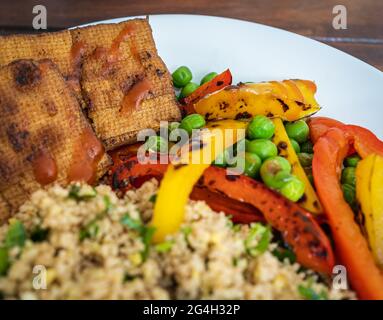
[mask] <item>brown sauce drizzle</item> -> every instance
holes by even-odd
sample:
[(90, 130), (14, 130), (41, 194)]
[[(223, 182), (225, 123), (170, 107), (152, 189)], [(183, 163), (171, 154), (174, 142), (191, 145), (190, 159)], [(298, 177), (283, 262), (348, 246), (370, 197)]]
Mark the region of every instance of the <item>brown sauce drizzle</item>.
[[(119, 33), (112, 43), (109, 49), (101, 48), (96, 48), (92, 55), (96, 59), (105, 59), (100, 73), (104, 76), (112, 76), (115, 63), (119, 61), (119, 57), (121, 52), (120, 49), (122, 42), (126, 41), (135, 34), (136, 28), (134, 24), (127, 24)], [(123, 115), (129, 115), (139, 108), (139, 106), (144, 99), (148, 96), (152, 88), (150, 81), (144, 78), (142, 78), (135, 83), (127, 90), (123, 90), (124, 94), (121, 105), (119, 112)], [(131, 40), (129, 44), (131, 53), (136, 63), (141, 65), (141, 61), (134, 39)]]
[(149, 93), (151, 89), (151, 84), (146, 78), (143, 79), (136, 83), (128, 90), (123, 99), (122, 104), (120, 111), (121, 114), (125, 115), (130, 114), (134, 111), (138, 109), (141, 102)]
[[(144, 78), (137, 82), (126, 92), (125, 91), (120, 110), (121, 115), (126, 115), (130, 114), (139, 108), (140, 104), (147, 96), (150, 92), (151, 88), (151, 84), (148, 80)], [(111, 63), (117, 61), (120, 53), (120, 47), (121, 43), (129, 39), (133, 35), (136, 30), (135, 25), (129, 24), (122, 29), (118, 35), (113, 41), (111, 46), (109, 50), (108, 62)], [(129, 43), (132, 56), (136, 63), (141, 65), (141, 61), (134, 39), (131, 39), (130, 44)]]
[(97, 166), (99, 162), (104, 154), (104, 148), (102, 144), (90, 128), (85, 128), (79, 139), (75, 144), (72, 156), (72, 164), (69, 169), (67, 178), (68, 182), (77, 181), (83, 181), (92, 184), (96, 178)]
[(58, 172), (56, 162), (50, 153), (45, 150), (40, 150), (38, 154), (35, 155), (32, 161), (33, 174), (37, 182), (44, 186), (56, 180)]
[(75, 43), (74, 43), (71, 48), (71, 54), (70, 52), (71, 58), (71, 59), (72, 76), (77, 77), (80, 75), (81, 69), (81, 63), (83, 55), (85, 54), (86, 46), (84, 41), (79, 41)]
[(41, 73), (42, 74), (46, 74), (51, 67), (52, 69), (52, 65), (53, 66), (51, 61), (47, 59), (44, 59), (40, 61), (39, 65), (39, 69)]
[(71, 72), (66, 78), (67, 83), (76, 91), (80, 90), (79, 89), (79, 84), (81, 72), (81, 68), (82, 58), (85, 53), (86, 47), (86, 45), (84, 41), (78, 41), (72, 45), (70, 54), (71, 64)]
[[(121, 43), (127, 40), (134, 34), (135, 30), (135, 26), (131, 24), (127, 24), (120, 32), (117, 37), (113, 40), (112, 44), (109, 50), (109, 55), (108, 60), (109, 62), (113, 62), (117, 61), (120, 53), (120, 47)], [(136, 46), (135, 46), (133, 40), (130, 44), (131, 53), (132, 53), (134, 59), (140, 62)]]

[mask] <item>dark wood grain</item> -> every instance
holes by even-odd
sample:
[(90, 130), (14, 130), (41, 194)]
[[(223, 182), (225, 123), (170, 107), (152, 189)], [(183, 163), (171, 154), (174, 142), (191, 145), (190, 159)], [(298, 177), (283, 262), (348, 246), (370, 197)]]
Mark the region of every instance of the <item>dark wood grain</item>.
[[(383, 44), (383, 0), (232, 0), (65, 0), (18, 0), (10, 1), (1, 0), (0, 5), (0, 33), (33, 32), (32, 25), (33, 14), (32, 9), (34, 5), (39, 4), (45, 5), (48, 11), (48, 30), (52, 31), (102, 19), (106, 19), (134, 15), (139, 15), (169, 13), (183, 13), (213, 15), (237, 18), (269, 25), (281, 28), (307, 36), (313, 37), (347, 52), (383, 70), (382, 48)], [(332, 26), (333, 15), (332, 10), (335, 5), (340, 3), (346, 6), (348, 14), (348, 28), (344, 30), (335, 30)]]

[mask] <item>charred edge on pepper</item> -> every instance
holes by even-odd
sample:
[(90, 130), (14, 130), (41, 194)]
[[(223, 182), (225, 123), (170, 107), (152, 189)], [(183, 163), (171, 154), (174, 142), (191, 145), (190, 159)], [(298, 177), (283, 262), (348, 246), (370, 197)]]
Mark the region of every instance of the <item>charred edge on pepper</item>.
[(175, 164), (174, 167), (175, 170), (178, 170), (185, 166), (186, 166), (186, 164), (180, 163), (179, 164)]
[(205, 115), (205, 120), (208, 121), (210, 120), (210, 117), (214, 114), (212, 113), (207, 112)]
[(277, 100), (281, 105), (283, 109), (283, 112), (287, 112), (289, 110), (289, 106), (282, 100), (283, 99), (277, 98)]
[(245, 111), (246, 112), (237, 113), (235, 117), (235, 120), (246, 119), (252, 118), (252, 116), (249, 112)]
[(226, 174), (226, 176), (225, 176), (227, 180), (231, 181), (235, 181), (240, 178), (239, 177), (238, 175), (230, 174)]
[(226, 110), (229, 106), (229, 104), (225, 101), (221, 101), (223, 102), (220, 102), (218, 106), (219, 106), (219, 110), (223, 111), (227, 111)]
[(278, 143), (277, 147), (280, 151), (282, 150), (286, 150), (288, 146), (286, 142), (282, 141)]
[(225, 87), (224, 90), (228, 91), (231, 90), (235, 90), (241, 88), (237, 85), (229, 85)]

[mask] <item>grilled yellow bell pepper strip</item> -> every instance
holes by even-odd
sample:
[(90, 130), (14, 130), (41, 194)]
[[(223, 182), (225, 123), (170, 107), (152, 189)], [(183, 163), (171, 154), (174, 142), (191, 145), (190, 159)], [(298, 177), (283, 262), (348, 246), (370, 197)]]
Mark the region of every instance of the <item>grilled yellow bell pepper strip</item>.
[[(188, 148), (188, 152), (182, 156), (178, 163), (169, 165), (162, 180), (158, 191), (154, 209), (153, 217), (150, 223), (155, 229), (153, 240), (156, 243), (163, 241), (167, 235), (172, 234), (178, 231), (184, 219), (185, 207), (187, 203), (193, 187), (206, 169), (210, 166), (213, 160), (228, 147), (245, 137), (245, 129), (248, 123), (232, 120), (225, 120), (209, 123), (206, 128), (206, 134), (202, 136), (202, 143), (199, 148)], [(225, 135), (225, 129), (233, 129), (233, 136), (231, 140)], [(204, 150), (210, 151), (211, 161), (206, 161)], [(199, 163), (192, 162), (191, 159), (196, 160), (200, 160)]]
[(370, 188), (371, 186), (371, 180), (375, 159), (375, 155), (373, 154), (363, 160), (359, 162), (356, 171), (356, 193), (358, 201), (360, 204), (362, 212), (365, 217), (365, 226), (367, 231), (369, 243), (371, 248), (375, 248), (375, 233), (373, 223), (371, 196)]
[(372, 154), (359, 162), (356, 171), (356, 186), (357, 198), (361, 206), (362, 211), (365, 217), (365, 224), (368, 236), (370, 246), (377, 264), (383, 267), (383, 157), (375, 154)]
[(372, 211), (374, 220), (375, 240), (375, 247), (374, 254), (378, 264), (383, 268), (383, 157), (376, 155), (375, 163), (371, 183), (371, 197)]
[[(305, 185), (305, 195), (299, 203), (302, 207), (314, 214), (322, 214), (322, 209), (319, 200), (305, 172), (300, 163), (296, 153), (290, 142), (290, 140), (286, 132), (285, 128), (281, 119), (275, 118), (273, 122), (275, 126), (275, 133), (273, 138), (273, 142), (278, 146), (279, 151), (279, 155), (285, 157), (290, 163), (292, 167), (292, 173), (300, 179)], [(285, 148), (280, 148), (281, 144), (283, 144)]]
[(250, 118), (256, 115), (264, 115), (272, 118), (278, 117), (284, 120), (293, 121), (316, 113), (320, 108), (314, 97), (317, 88), (313, 82), (305, 80), (285, 80), (281, 82), (276, 81), (250, 84), (241, 84), (237, 86), (229, 86), (206, 96), (195, 103), (194, 107), (197, 113), (205, 116), (206, 120), (223, 119), (239, 119)]

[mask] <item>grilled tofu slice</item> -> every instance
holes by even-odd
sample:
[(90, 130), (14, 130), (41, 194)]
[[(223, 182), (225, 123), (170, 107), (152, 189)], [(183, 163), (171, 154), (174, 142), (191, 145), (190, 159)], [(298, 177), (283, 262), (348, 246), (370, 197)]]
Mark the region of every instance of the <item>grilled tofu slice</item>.
[(56, 182), (65, 185), (72, 180), (82, 180), (91, 182), (104, 173), (110, 163), (109, 157), (105, 154), (103, 145), (96, 137), (85, 117), (73, 92), (68, 86), (55, 64), (50, 60), (18, 60), (6, 66), (0, 68), (0, 213), (0, 219), (6, 218), (17, 210), (20, 205), (27, 199), (32, 192), (42, 187)]
[(83, 96), (88, 105), (86, 112), (99, 138), (101, 138), (108, 150), (136, 141), (136, 136), (139, 131), (146, 128), (159, 129), (161, 120), (175, 121), (180, 119), (180, 112), (177, 104), (170, 74), (157, 52), (153, 38), (151, 29), (147, 19), (135, 19), (117, 24), (104, 24), (71, 30), (73, 45), (82, 49), (82, 65), (81, 84)]
[(80, 72), (80, 60), (82, 52), (80, 47), (76, 46), (72, 46), (72, 38), (69, 30), (65, 30), (59, 32), (45, 33), (33, 35), (12, 35), (0, 36), (0, 66), (4, 66), (16, 60), (25, 59), (32, 59), (36, 60), (49, 59), (53, 61), (69, 84), (76, 93), (77, 98), (81, 101), (81, 94), (79, 82)]

